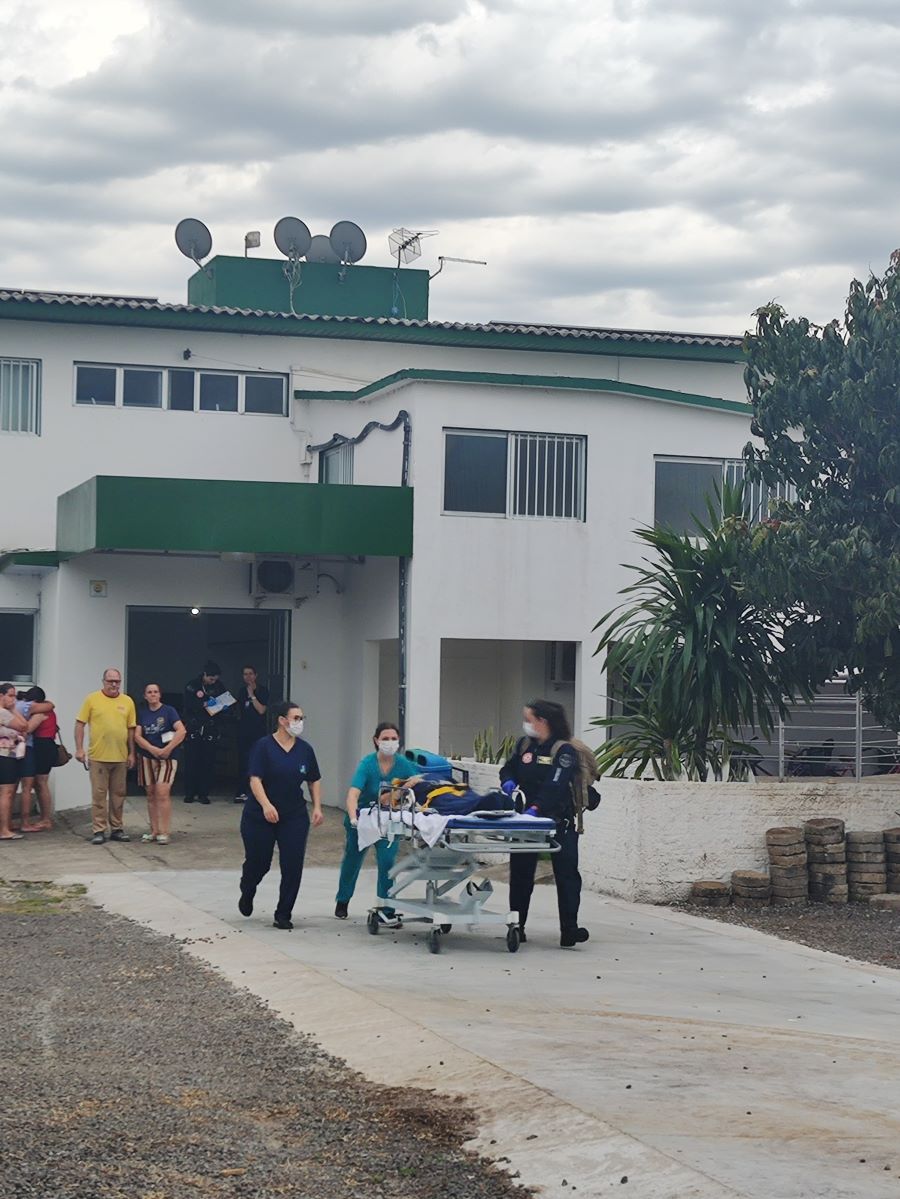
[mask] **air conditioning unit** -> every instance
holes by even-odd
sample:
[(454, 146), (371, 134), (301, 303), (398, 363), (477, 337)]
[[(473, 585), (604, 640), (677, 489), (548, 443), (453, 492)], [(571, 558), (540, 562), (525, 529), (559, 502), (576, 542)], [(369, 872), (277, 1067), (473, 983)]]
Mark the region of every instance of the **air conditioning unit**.
[(251, 565), (250, 593), (256, 602), (268, 598), (287, 600), (298, 603), (313, 596), (316, 586), (315, 573), (308, 563), (297, 562), (294, 558), (268, 555), (257, 555)]
[(577, 646), (576, 642), (558, 641), (548, 643), (548, 679), (551, 684), (557, 685), (574, 683), (576, 676), (576, 654)]

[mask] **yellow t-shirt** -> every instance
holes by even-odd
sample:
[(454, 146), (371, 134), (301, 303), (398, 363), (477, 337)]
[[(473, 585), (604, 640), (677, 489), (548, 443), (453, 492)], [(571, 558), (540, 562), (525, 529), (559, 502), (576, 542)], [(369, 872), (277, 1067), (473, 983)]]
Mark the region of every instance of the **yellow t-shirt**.
[(128, 730), (136, 726), (136, 715), (134, 703), (127, 694), (109, 698), (101, 691), (96, 691), (86, 696), (75, 718), (89, 726), (89, 739), (88, 758), (102, 762), (124, 762), (128, 756)]

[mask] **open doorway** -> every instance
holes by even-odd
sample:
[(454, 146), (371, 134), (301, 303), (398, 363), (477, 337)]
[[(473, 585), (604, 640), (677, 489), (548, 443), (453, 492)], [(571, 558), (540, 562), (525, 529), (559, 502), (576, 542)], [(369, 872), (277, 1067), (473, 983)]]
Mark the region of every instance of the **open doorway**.
[[(158, 682), (165, 702), (181, 712), (185, 684), (198, 673), (209, 658), (221, 666), (223, 684), (235, 695), (242, 684), (242, 666), (255, 665), (261, 683), (269, 689), (270, 706), (285, 697), (288, 678), (290, 619), (289, 610), (203, 609), (195, 613), (183, 607), (174, 608), (129, 606), (127, 613), (125, 688), (138, 705), (148, 682)], [(227, 725), (216, 756), (216, 787), (233, 787), (237, 777), (236, 737)]]

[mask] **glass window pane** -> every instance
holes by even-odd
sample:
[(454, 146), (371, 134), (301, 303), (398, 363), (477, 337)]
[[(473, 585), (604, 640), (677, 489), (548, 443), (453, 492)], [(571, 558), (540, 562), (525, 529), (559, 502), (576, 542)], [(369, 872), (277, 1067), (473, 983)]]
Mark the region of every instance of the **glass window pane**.
[(151, 407), (161, 407), (162, 387), (162, 376), (161, 371), (156, 371), (132, 369), (125, 369), (123, 373), (123, 405), (128, 406)]
[(234, 375), (200, 373), (200, 411), (214, 411), (237, 412), (238, 408), (238, 377)]
[(190, 411), (194, 410), (194, 400), (195, 372), (191, 370), (171, 369), (168, 376), (169, 384), (168, 406), (170, 410)]
[(444, 510), (450, 512), (471, 512), (506, 515), (507, 506), (507, 435), (474, 435), (447, 432), (445, 439)]
[(33, 681), (34, 663), (34, 631), (35, 619), (33, 613), (22, 613), (0, 612), (0, 644), (3, 648), (3, 681), (10, 681), (16, 684)]
[(116, 368), (108, 367), (78, 366), (76, 372), (76, 403), (81, 404), (114, 406), (116, 398)]
[(676, 462), (656, 461), (655, 509), (654, 519), (656, 524), (668, 527), (681, 534), (697, 532), (695, 518), (708, 524), (707, 497), (715, 503), (715, 493), (717, 486), (721, 492), (723, 473), (723, 464), (706, 462)]
[(248, 413), (285, 415), (285, 382), (283, 378), (268, 376), (245, 376), (245, 397), (244, 410)]

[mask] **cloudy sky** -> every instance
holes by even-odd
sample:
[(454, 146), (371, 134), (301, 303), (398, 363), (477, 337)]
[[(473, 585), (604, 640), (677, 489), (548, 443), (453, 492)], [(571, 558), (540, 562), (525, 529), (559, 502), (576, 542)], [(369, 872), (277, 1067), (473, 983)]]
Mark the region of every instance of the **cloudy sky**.
[(182, 216), (199, 216), (212, 230), (215, 252), (241, 254), (245, 230), (262, 230), (262, 253), (274, 256), (271, 227), (285, 213), (302, 217), (315, 234), (348, 217), (369, 234), (368, 264), (388, 263), (387, 235), (394, 226), (437, 230), (419, 264), (435, 269), (438, 254), (488, 260), (488, 266), (448, 266), (433, 286), (431, 312), (435, 319), (500, 319), (741, 332), (755, 306), (777, 297), (791, 312), (825, 320), (840, 312), (850, 277), (881, 269), (900, 240), (900, 7), (895, 0), (95, 0), (0, 0), (0, 285), (138, 294), (182, 301), (190, 265), (175, 249), (171, 230)]

